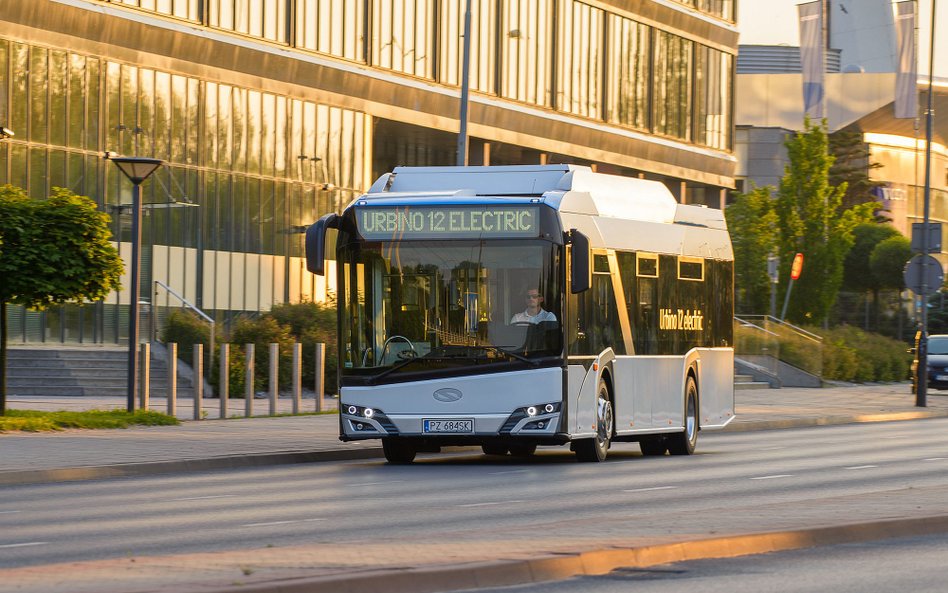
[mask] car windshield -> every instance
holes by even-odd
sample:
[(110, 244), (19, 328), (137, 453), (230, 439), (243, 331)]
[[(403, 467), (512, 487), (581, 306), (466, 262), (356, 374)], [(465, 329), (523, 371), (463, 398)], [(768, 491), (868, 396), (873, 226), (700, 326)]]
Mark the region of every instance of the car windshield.
[(365, 376), (498, 363), (526, 364), (545, 356), (560, 355), (562, 346), (559, 258), (561, 247), (545, 240), (486, 240), (375, 242), (353, 243), (340, 250), (339, 297), (343, 305), (341, 339), (344, 374)]
[(944, 355), (948, 354), (948, 337), (930, 337), (928, 341), (928, 354), (940, 355)]

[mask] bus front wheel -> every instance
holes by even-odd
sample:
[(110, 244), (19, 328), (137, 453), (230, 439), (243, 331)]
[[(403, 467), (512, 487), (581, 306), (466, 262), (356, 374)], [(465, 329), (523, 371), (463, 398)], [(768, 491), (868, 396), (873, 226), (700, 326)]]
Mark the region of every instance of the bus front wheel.
[(613, 410), (608, 387), (605, 381), (600, 379), (598, 387), (597, 408), (597, 433), (595, 438), (580, 440), (575, 443), (575, 452), (579, 461), (590, 462), (600, 462), (605, 460), (610, 446), (614, 428)]
[(407, 464), (413, 461), (417, 452), (416, 448), (410, 443), (399, 439), (382, 438), (383, 452), (387, 462), (394, 464)]
[(698, 434), (698, 389), (693, 376), (689, 375), (686, 383), (684, 409), (684, 430), (680, 433), (667, 437), (669, 453), (673, 455), (690, 455), (694, 453), (696, 446)]

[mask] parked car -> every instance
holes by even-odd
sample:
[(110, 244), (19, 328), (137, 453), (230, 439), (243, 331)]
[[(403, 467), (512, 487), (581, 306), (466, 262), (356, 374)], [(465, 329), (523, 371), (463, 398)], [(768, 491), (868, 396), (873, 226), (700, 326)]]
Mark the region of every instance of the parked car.
[[(928, 386), (935, 389), (944, 390), (948, 389), (948, 334), (928, 335), (927, 347)], [(917, 380), (918, 356), (918, 347), (919, 337), (916, 335), (916, 348), (909, 350), (916, 355), (911, 366), (914, 394)]]

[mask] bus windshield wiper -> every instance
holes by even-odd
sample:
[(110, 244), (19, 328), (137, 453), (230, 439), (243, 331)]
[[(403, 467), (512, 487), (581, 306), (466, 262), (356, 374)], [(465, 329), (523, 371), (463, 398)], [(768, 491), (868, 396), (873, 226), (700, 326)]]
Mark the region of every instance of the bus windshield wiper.
[(493, 351), (530, 364), (532, 366), (538, 366), (539, 362), (519, 354), (505, 350), (501, 347), (492, 345), (479, 345), (477, 346), (465, 346), (465, 348), (484, 351)]

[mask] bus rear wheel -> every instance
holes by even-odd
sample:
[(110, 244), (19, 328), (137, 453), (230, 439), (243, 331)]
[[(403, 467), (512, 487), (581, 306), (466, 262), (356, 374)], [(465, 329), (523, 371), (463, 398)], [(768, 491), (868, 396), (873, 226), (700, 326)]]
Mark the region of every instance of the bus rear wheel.
[(613, 410), (608, 387), (605, 381), (600, 379), (598, 387), (597, 408), (597, 433), (595, 438), (580, 440), (575, 443), (575, 452), (579, 461), (588, 462), (601, 462), (605, 460), (610, 446), (614, 428)]
[(698, 433), (698, 391), (696, 383), (693, 377), (689, 375), (685, 388), (684, 417), (684, 428), (683, 432), (667, 437), (668, 449), (671, 455), (692, 455), (696, 448)]
[(413, 461), (417, 453), (416, 448), (409, 442), (398, 439), (387, 438), (383, 438), (382, 441), (384, 455), (388, 463), (397, 464), (407, 464)]

